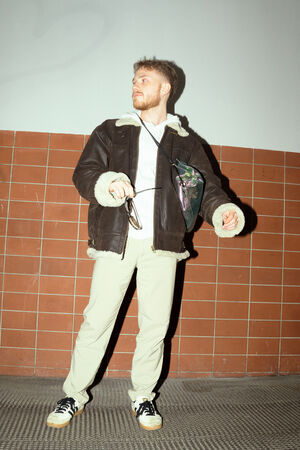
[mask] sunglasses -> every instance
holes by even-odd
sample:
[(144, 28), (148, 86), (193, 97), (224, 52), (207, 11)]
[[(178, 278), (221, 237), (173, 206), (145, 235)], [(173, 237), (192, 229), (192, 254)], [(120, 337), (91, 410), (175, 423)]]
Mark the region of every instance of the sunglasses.
[[(133, 199), (129, 197), (126, 197), (125, 202), (125, 208), (128, 218), (129, 222), (133, 228), (137, 230), (141, 230), (143, 228)], [(135, 192), (135, 196), (140, 193), (150, 190), (157, 189), (162, 189), (159, 187), (153, 187), (155, 188), (150, 188)]]

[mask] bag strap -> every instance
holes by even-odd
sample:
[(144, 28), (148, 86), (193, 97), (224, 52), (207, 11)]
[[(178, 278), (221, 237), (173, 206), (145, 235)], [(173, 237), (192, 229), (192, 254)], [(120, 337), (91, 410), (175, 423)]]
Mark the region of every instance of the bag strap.
[(160, 143), (153, 135), (145, 124), (142, 118), (137, 114), (137, 115), (140, 120), (142, 124), (148, 132), (156, 144), (159, 150), (160, 149), (164, 155), (168, 160), (171, 165), (173, 165), (175, 164), (174, 161), (171, 160), (166, 152), (162, 147)]

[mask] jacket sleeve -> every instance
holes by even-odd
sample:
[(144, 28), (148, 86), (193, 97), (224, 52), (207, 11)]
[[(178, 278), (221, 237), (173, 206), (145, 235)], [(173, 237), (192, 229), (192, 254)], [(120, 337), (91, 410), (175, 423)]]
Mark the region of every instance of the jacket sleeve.
[(103, 206), (110, 206), (115, 207), (120, 206), (124, 203), (125, 199), (119, 199), (109, 192), (109, 186), (111, 182), (119, 180), (130, 181), (126, 174), (114, 172), (108, 170), (111, 147), (111, 140), (105, 128), (107, 123), (105, 123), (95, 129), (91, 135), (83, 151), (75, 169), (73, 176), (73, 183), (82, 197), (91, 202), (97, 202)]
[[(205, 180), (205, 184), (203, 197), (199, 214), (205, 221), (214, 226), (216, 234), (220, 237), (231, 237), (241, 232), (244, 226), (245, 221), (243, 212), (238, 206), (231, 202), (229, 198), (221, 186), (221, 182), (218, 176), (214, 174), (211, 164), (202, 145), (197, 142), (194, 147), (189, 163), (191, 165), (198, 169)], [(238, 226), (235, 230), (229, 231), (222, 229), (222, 214), (228, 210), (235, 210), (238, 216)]]

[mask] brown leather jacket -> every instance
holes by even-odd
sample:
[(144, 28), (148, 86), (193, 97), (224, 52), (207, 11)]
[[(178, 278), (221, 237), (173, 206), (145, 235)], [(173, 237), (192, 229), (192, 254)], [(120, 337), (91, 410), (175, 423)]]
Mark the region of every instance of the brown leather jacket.
[[(98, 250), (115, 252), (121, 255), (124, 250), (126, 242), (129, 224), (124, 204), (118, 207), (105, 207), (100, 205), (95, 196), (95, 186), (100, 176), (107, 171), (121, 172), (127, 175), (134, 187), (136, 177), (138, 158), (138, 143), (140, 127), (133, 124), (123, 124), (119, 121), (113, 120), (107, 120), (96, 128), (91, 135), (82, 153), (73, 175), (73, 181), (81, 196), (90, 202), (88, 218), (89, 245)], [(153, 246), (155, 250), (161, 250), (179, 253), (185, 250), (183, 241), (185, 233), (185, 225), (176, 193), (171, 180), (173, 169), (162, 152), (158, 151), (156, 177), (156, 186), (161, 188), (155, 191), (154, 212), (154, 229)], [(200, 213), (203, 219), (211, 224), (213, 214), (217, 207), (230, 201), (220, 186), (220, 180), (213, 172), (209, 161), (202, 146), (197, 139), (181, 128), (182, 132), (167, 125), (161, 143), (164, 149), (169, 155), (172, 160), (178, 158), (197, 168), (202, 174), (205, 179), (205, 188)]]

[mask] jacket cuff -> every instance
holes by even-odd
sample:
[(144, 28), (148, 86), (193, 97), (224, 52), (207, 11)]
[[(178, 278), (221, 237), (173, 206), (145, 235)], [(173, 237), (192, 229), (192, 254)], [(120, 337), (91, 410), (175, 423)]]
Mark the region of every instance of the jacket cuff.
[(127, 175), (123, 173), (119, 173), (111, 171), (103, 173), (98, 179), (95, 185), (94, 190), (95, 197), (99, 204), (105, 207), (118, 207), (125, 203), (125, 197), (120, 199), (113, 193), (109, 193), (109, 187), (112, 182), (117, 181), (126, 181), (131, 182)]
[[(213, 225), (215, 229), (215, 233), (220, 237), (232, 237), (240, 233), (244, 227), (245, 223), (245, 219), (244, 215), (242, 211), (238, 206), (233, 203), (225, 203), (216, 208), (213, 215), (212, 220)], [(238, 223), (237, 227), (233, 230), (226, 230), (222, 228), (223, 223), (222, 214), (228, 210), (233, 210), (237, 213), (238, 217)]]

